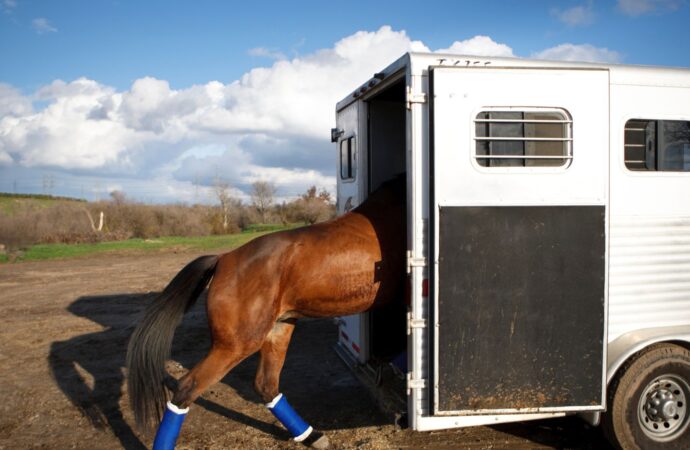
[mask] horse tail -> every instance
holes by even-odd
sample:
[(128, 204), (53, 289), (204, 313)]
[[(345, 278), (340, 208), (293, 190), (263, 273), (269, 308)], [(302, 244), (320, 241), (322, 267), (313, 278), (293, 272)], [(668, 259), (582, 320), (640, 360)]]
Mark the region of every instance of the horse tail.
[(143, 318), (134, 331), (129, 342), (126, 360), (128, 371), (127, 381), (131, 407), (134, 413), (136, 425), (146, 431), (154, 421), (160, 422), (167, 400), (164, 384), (166, 378), (165, 363), (169, 356), (175, 331), (185, 313), (195, 302), (213, 276), (216, 268), (218, 257), (213, 255), (199, 257), (183, 268), (165, 288), (161, 294), (147, 307)]

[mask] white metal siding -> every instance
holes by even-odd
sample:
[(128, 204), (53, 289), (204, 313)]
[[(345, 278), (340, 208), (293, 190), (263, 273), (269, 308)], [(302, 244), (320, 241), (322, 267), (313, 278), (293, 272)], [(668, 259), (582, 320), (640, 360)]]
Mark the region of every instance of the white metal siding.
[(609, 342), (628, 332), (642, 329), (667, 327), (690, 324), (690, 172), (652, 172), (627, 170), (624, 163), (624, 126), (629, 119), (690, 120), (690, 89), (677, 87), (626, 85), (612, 84), (610, 130), (611, 141), (610, 184), (611, 208), (609, 280)]
[(628, 331), (647, 328), (686, 325), (690, 322), (690, 217), (680, 218), (656, 218), (631, 217), (613, 219), (610, 227), (609, 342)]
[[(630, 331), (653, 326), (671, 326), (675, 324), (690, 324), (690, 258), (690, 173), (632, 173), (625, 168), (623, 160), (623, 126), (630, 118), (680, 120), (690, 120), (690, 71), (640, 67), (569, 63), (537, 62), (520, 59), (482, 58), (432, 54), (413, 54), (404, 56), (383, 71), (389, 76), (405, 67), (408, 83), (417, 91), (429, 92), (426, 75), (429, 66), (440, 64), (450, 66), (480, 63), (484, 67), (550, 67), (568, 70), (575, 67), (582, 69), (608, 69), (611, 75), (611, 105), (609, 121), (610, 141), (610, 181), (609, 314), (608, 342)], [(432, 416), (429, 410), (429, 393), (433, 386), (429, 381), (430, 353), (429, 329), (434, 325), (427, 321), (427, 329), (413, 329), (410, 341), (413, 357), (410, 362), (413, 379), (427, 379), (427, 389), (414, 389), (410, 398), (411, 428), (419, 430), (427, 430), (552, 417), (561, 413), (538, 415), (493, 415), (454, 417)], [(429, 256), (426, 221), (429, 217), (428, 162), (428, 104), (414, 105), (408, 119), (409, 184), (413, 197), (410, 223), (414, 230), (410, 247), (415, 256)], [(430, 319), (429, 300), (421, 297), (421, 280), (428, 276), (424, 268), (414, 268), (413, 273), (412, 308), (417, 318)], [(595, 184), (602, 167), (585, 163), (591, 181)], [(490, 192), (477, 203), (494, 202), (505, 203), (507, 199)], [(586, 180), (569, 194), (581, 193), (593, 184)], [(338, 105), (340, 109), (356, 100), (351, 94)], [(463, 167), (469, 170), (469, 155), (465, 155)], [(532, 174), (533, 178), (551, 177), (553, 174)], [(365, 136), (367, 129), (359, 129), (360, 136)], [(365, 168), (360, 166), (359, 174), (364, 175)], [(456, 174), (457, 179), (463, 179), (465, 174)], [(596, 117), (604, 126), (606, 121)], [(555, 197), (563, 193), (551, 192)]]

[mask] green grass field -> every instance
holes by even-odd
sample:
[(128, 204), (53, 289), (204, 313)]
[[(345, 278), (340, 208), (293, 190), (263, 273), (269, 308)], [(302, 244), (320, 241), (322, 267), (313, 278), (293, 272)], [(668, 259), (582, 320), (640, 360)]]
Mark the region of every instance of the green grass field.
[[(241, 233), (229, 235), (190, 237), (164, 237), (152, 239), (131, 239), (124, 241), (116, 241), (91, 244), (49, 244), (35, 245), (28, 248), (15, 262), (54, 259), (63, 259), (79, 257), (99, 253), (125, 252), (130, 253), (161, 251), (174, 249), (181, 250), (206, 250), (219, 252), (236, 248), (257, 237), (277, 231), (296, 227), (300, 224), (287, 226), (269, 225), (255, 225)], [(0, 263), (8, 262), (8, 255), (0, 255)]]
[(18, 194), (0, 193), (0, 214), (3, 214), (11, 216), (19, 211), (34, 208), (44, 208), (52, 206), (61, 202), (85, 203), (85, 201), (78, 199), (63, 197), (59, 197), (44, 195)]

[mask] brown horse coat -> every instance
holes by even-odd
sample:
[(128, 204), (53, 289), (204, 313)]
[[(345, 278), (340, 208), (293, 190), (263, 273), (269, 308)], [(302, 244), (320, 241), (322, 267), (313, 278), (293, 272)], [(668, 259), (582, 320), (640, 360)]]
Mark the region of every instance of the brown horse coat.
[(201, 257), (186, 266), (151, 305), (132, 336), (128, 350), (128, 384), (132, 406), (138, 424), (143, 427), (160, 418), (166, 399), (163, 383), (166, 377), (164, 365), (169, 353), (175, 327), (212, 277), (208, 295), (207, 310), (213, 345), (207, 356), (181, 379), (172, 400), (179, 407), (187, 407), (208, 387), (219, 380), (235, 365), (258, 350), (261, 358), (255, 381), (256, 390), (267, 403), (278, 394), (279, 376), (296, 319), (302, 317), (331, 317), (358, 313), (388, 302), (398, 292), (404, 278), (406, 227), (404, 176), (385, 184), (356, 209), (331, 221), (302, 228), (275, 233), (258, 238), (235, 250), (222, 255)]

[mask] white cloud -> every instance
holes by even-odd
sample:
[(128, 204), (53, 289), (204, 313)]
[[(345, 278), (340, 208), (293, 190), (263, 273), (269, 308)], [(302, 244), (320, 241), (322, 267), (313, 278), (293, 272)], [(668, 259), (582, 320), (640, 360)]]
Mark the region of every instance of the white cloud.
[(678, 9), (684, 1), (680, 0), (618, 0), (618, 8), (625, 14), (632, 16), (637, 16), (658, 11), (672, 11)]
[(568, 43), (546, 49), (532, 55), (533, 58), (538, 59), (550, 60), (590, 62), (613, 63), (618, 63), (622, 61), (622, 56), (618, 52), (610, 50), (606, 48), (599, 48), (588, 44), (576, 45)]
[(593, 9), (592, 1), (590, 0), (587, 4), (575, 6), (564, 10), (558, 9), (552, 10), (552, 15), (565, 24), (572, 27), (583, 26), (588, 25), (594, 22), (595, 16)]
[(36, 18), (32, 20), (32, 28), (39, 34), (41, 34), (53, 32), (57, 32), (59, 30), (50, 24), (50, 22), (45, 18)]
[(24, 96), (16, 89), (9, 85), (0, 82), (0, 118), (8, 116), (20, 116), (32, 113), (32, 105), (30, 100)]
[(12, 13), (12, 11), (16, 8), (17, 4), (16, 0), (3, 0), (2, 3), (2, 9), (8, 14)]
[(0, 151), (0, 166), (8, 166), (12, 164), (14, 162), (11, 156), (7, 153), (1, 150)]
[(463, 41), (456, 41), (448, 48), (437, 50), (437, 52), (477, 56), (514, 57), (513, 52), (511, 48), (505, 44), (497, 43), (487, 36), (479, 35)]
[[(411, 40), (405, 32), (383, 27), (373, 32), (358, 32), (339, 41), (332, 47), (298, 58), (277, 61), (269, 67), (254, 68), (237, 81), (227, 84), (215, 81), (178, 90), (172, 89), (167, 81), (148, 77), (136, 80), (128, 90), (120, 91), (85, 78), (69, 82), (58, 80), (39, 89), (31, 97), (23, 96), (10, 86), (0, 86), (0, 111), (9, 111), (0, 122), (0, 160), (7, 163), (11, 160), (22, 167), (45, 168), (106, 174), (131, 172), (132, 176), (174, 174), (189, 183), (194, 175), (189, 169), (192, 165), (200, 172), (224, 171), (231, 166), (233, 184), (246, 185), (258, 179), (273, 177), (276, 184), (295, 194), (309, 183), (334, 187), (332, 146), (328, 140), (328, 132), (334, 121), (333, 104), (373, 73), (407, 51), (429, 50), (422, 43)], [(228, 158), (219, 162), (207, 155), (181, 161), (180, 157), (190, 148), (205, 145), (220, 145), (230, 149)], [(40, 101), (46, 106), (34, 111), (31, 100)]]
[(279, 51), (274, 49), (270, 49), (263, 47), (256, 47), (248, 50), (248, 54), (251, 56), (264, 57), (277, 60), (282, 60), (287, 58), (283, 53)]
[[(289, 196), (301, 193), (311, 184), (334, 189), (335, 148), (329, 141), (329, 130), (335, 122), (334, 104), (375, 73), (407, 51), (430, 51), (422, 42), (413, 40), (404, 32), (385, 26), (375, 31), (361, 31), (341, 39), (331, 47), (299, 57), (274, 61), (270, 66), (254, 68), (229, 85), (216, 81), (176, 90), (165, 80), (148, 77), (136, 79), (128, 90), (120, 91), (84, 77), (70, 82), (57, 80), (26, 96), (10, 86), (0, 84), (0, 166), (27, 171), (60, 171), (71, 176), (116, 178), (123, 177), (130, 181), (118, 181), (126, 193), (133, 198), (149, 198), (155, 195), (155, 179), (161, 183), (156, 199), (182, 200), (180, 191), (197, 192), (196, 183), (210, 185), (216, 176), (245, 191), (254, 180), (265, 179), (274, 182), (282, 195)], [(540, 58), (575, 60), (617, 61), (621, 57), (615, 52), (586, 45), (566, 44), (535, 54)], [(438, 51), (485, 56), (515, 56), (509, 46), (482, 35), (455, 42), (448, 48)]]

